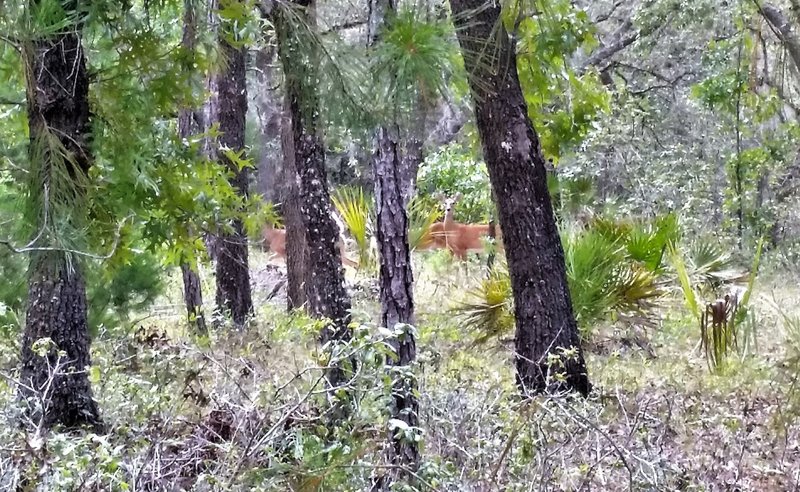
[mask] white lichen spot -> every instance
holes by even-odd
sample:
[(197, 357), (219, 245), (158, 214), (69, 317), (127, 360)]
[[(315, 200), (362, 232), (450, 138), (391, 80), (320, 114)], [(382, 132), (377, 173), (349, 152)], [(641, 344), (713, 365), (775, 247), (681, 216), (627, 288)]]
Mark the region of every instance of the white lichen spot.
[(510, 142), (504, 141), (501, 143), (501, 147), (507, 152), (510, 153), (513, 147), (513, 146)]

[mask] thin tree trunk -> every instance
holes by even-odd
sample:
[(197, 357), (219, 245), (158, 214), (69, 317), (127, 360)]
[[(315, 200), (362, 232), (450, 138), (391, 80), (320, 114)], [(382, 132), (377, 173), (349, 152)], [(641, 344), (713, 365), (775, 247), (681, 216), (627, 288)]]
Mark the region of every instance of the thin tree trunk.
[[(415, 396), (417, 386), (415, 378), (408, 369), (416, 359), (416, 346), (414, 334), (410, 326), (414, 321), (413, 277), (408, 236), (408, 220), (403, 193), (404, 178), (400, 164), (397, 141), (386, 128), (379, 128), (375, 137), (375, 153), (373, 157), (373, 166), (377, 227), (377, 241), (380, 259), (380, 273), (381, 325), (391, 329), (399, 329), (398, 324), (405, 325), (390, 343), (398, 359), (388, 363), (402, 369), (392, 372), (392, 405), (390, 409), (391, 418), (405, 422), (409, 427), (418, 427), (418, 402)], [(389, 454), (389, 461), (406, 469), (417, 470), (420, 456), (417, 443), (406, 436), (393, 434)], [(398, 468), (397, 473), (390, 471), (383, 479), (380, 488), (388, 491), (391, 485), (402, 474)]]
[[(201, 280), (198, 273), (198, 267), (196, 263), (182, 262), (181, 267), (184, 288), (184, 298), (187, 311), (187, 318), (190, 326), (194, 332), (202, 334), (207, 332), (203, 307)], [(182, 43), (189, 61), (183, 68), (187, 72), (192, 71), (197, 39), (197, 17), (196, 0), (184, 0), (184, 22)], [(180, 139), (186, 139), (197, 132), (201, 126), (196, 120), (194, 112), (191, 108), (184, 108), (179, 112), (178, 121), (178, 128)]]
[[(226, 164), (232, 175), (230, 179), (231, 184), (242, 197), (246, 198), (248, 194), (249, 168), (239, 168), (221, 149), (226, 148), (234, 152), (241, 152), (244, 148), (247, 103), (246, 80), (246, 52), (244, 47), (235, 47), (228, 43), (223, 34), (219, 38), (222, 55), (226, 63), (226, 69), (219, 75), (217, 84), (218, 94), (218, 120), (221, 134), (219, 138), (220, 150), (216, 153), (219, 161)], [(247, 237), (241, 220), (237, 219), (232, 224), (233, 232), (221, 231), (216, 239), (217, 254), (216, 275), (217, 292), (216, 297), (218, 309), (223, 313), (230, 316), (237, 327), (242, 327), (253, 312), (249, 272)], [(223, 32), (225, 26), (220, 26)]]
[[(466, 69), (470, 72), (469, 82), (475, 106), (476, 121), (494, 193), (496, 197), (514, 298), (516, 324), (515, 351), (517, 382), (524, 395), (543, 391), (569, 389), (587, 395), (590, 388), (567, 283), (564, 255), (547, 187), (546, 170), (537, 135), (528, 116), (517, 72), (515, 52), (508, 35), (500, 20), (501, 4), (485, 4), (480, 0), (450, 0)], [(562, 373), (564, 382), (553, 373)]]
[[(331, 341), (346, 342), (351, 339), (350, 322), (350, 298), (344, 287), (344, 274), (338, 244), (339, 230), (331, 215), (331, 203), (327, 182), (324, 147), (318, 127), (319, 104), (317, 91), (317, 56), (313, 45), (304, 44), (292, 30), (292, 23), (286, 21), (284, 9), (293, 7), (279, 6), (274, 16), (280, 56), (283, 66), (288, 106), (291, 117), (291, 132), (294, 154), (294, 176), (288, 178), (296, 180), (298, 204), (307, 251), (305, 290), (308, 311), (311, 315), (328, 321), (319, 338), (324, 345)], [(330, 368), (326, 377), (329, 386), (335, 387), (345, 382), (346, 370), (343, 366)], [(294, 4), (305, 10), (297, 14), (304, 16), (306, 21), (313, 24), (310, 1), (302, 0)]]
[(428, 112), (428, 101), (421, 93), (418, 94), (411, 112), (410, 124), (403, 143), (403, 154), (400, 163), (400, 184), (403, 197), (403, 203), (407, 206), (414, 194), (419, 168), (424, 159), (424, 144), (426, 132), (426, 124)]
[[(417, 382), (410, 368), (416, 357), (416, 342), (411, 326), (414, 322), (413, 277), (408, 234), (409, 222), (406, 207), (412, 196), (417, 171), (422, 158), (422, 144), (425, 114), (420, 103), (412, 115), (414, 125), (407, 134), (405, 145), (400, 144), (400, 131), (396, 113), (386, 125), (377, 128), (375, 135), (372, 161), (376, 219), (376, 229), (380, 263), (379, 272), (381, 311), (381, 326), (400, 331), (390, 342), (397, 359), (387, 362), (398, 369), (390, 371), (392, 382), (392, 404), (390, 408), (390, 418), (404, 422), (410, 428), (418, 427), (418, 402), (415, 395)], [(418, 468), (420, 455), (417, 443), (397, 429), (392, 429), (387, 456), (389, 462), (400, 467), (389, 470), (374, 483), (373, 490), (391, 490), (392, 484), (407, 474), (404, 470), (414, 471)], [(368, 39), (370, 46), (377, 44), (381, 31), (386, 28), (387, 20), (397, 9), (393, 0), (371, 0)]]
[[(41, 232), (37, 246), (42, 246), (41, 240), (64, 239), (52, 237), (53, 227), (58, 225), (54, 213), (65, 217), (76, 228), (85, 209), (83, 205), (84, 188), (92, 158), (88, 144), (90, 133), (89, 81), (81, 41), (80, 25), (72, 25), (44, 39), (33, 40), (24, 50), (30, 139), (30, 151), (33, 206), (42, 211), (35, 224), (37, 236)], [(90, 364), (90, 338), (88, 333), (86, 292), (81, 263), (76, 255), (60, 251), (34, 251), (30, 257), (28, 301), (21, 353), (21, 395), (30, 405), (28, 414), (36, 425), (42, 423), (46, 428), (58, 423), (73, 428), (83, 425), (102, 426), (98, 406), (94, 400), (87, 374)], [(70, 190), (72, 202), (52, 204), (56, 190)], [(36, 341), (49, 337), (53, 345), (37, 351)], [(61, 147), (55, 149), (47, 140), (55, 136)], [(66, 11), (74, 10), (76, 2), (63, 2)], [(56, 206), (72, 208), (68, 214), (55, 210)], [(58, 172), (57, 167), (64, 167), (67, 172)]]
[[(209, 73), (205, 82), (207, 97), (202, 109), (202, 126), (204, 133), (208, 133), (219, 120), (218, 109), (219, 95), (218, 86), (219, 78), (218, 74)], [(206, 25), (210, 36), (219, 37), (218, 0), (202, 0), (206, 10)], [(213, 232), (203, 232), (203, 241), (210, 258), (215, 264), (218, 258), (218, 242)], [(217, 152), (218, 142), (215, 138), (205, 137), (203, 141), (202, 150), (203, 155), (209, 160), (217, 160)]]
[(182, 276), (184, 287), (184, 296), (187, 312), (187, 319), (194, 332), (198, 334), (205, 334), (208, 330), (204, 314), (203, 305), (201, 280), (198, 273), (196, 264), (183, 263), (181, 266)]

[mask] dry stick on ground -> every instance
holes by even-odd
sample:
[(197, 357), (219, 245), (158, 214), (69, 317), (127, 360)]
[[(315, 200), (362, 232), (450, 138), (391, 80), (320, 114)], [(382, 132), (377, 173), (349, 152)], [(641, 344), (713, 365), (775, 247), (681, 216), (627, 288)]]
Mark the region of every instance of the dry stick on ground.
[[(548, 401), (555, 403), (561, 410), (573, 420), (578, 423), (582, 423), (584, 427), (592, 428), (607, 440), (615, 450), (618, 457), (628, 472), (629, 476), (629, 484), (630, 490), (634, 490), (634, 471), (628, 462), (623, 451), (611, 437), (595, 423), (581, 413), (574, 407), (561, 401), (557, 398), (550, 398)], [(550, 413), (551, 411), (545, 404), (538, 403), (539, 407)]]
[(496, 463), (490, 476), (492, 481), (496, 481), (496, 478), (499, 472), (519, 433), (523, 426), (522, 422), (523, 418), (527, 421), (530, 411), (530, 406), (526, 406), (525, 412), (518, 414), (510, 436), (509, 436), (501, 454)]
[[(275, 396), (303, 375), (315, 371), (320, 371), (321, 375), (315, 380), (305, 395), (301, 398), (273, 424), (267, 432), (259, 437), (255, 432), (249, 439), (228, 481), (229, 486), (232, 486), (233, 482), (254, 450), (262, 449), (284, 423), (313, 396), (323, 395), (343, 388), (347, 388), (361, 375), (362, 365), (358, 366), (350, 379), (335, 387), (326, 387), (320, 390), (317, 389), (325, 379), (325, 375), (332, 367), (336, 367), (340, 360), (351, 360), (357, 352), (386, 342), (380, 340), (369, 344), (365, 347), (357, 347), (331, 360), (327, 366), (317, 366), (305, 368), (295, 375), (275, 391)], [(333, 408), (328, 408), (328, 413), (336, 410)], [(260, 421), (259, 426), (264, 423), (265, 418)]]

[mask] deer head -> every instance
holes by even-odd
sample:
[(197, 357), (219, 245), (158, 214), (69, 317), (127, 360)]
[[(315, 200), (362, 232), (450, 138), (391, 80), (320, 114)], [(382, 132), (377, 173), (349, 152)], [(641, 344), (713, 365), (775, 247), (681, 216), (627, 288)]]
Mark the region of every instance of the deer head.
[(454, 217), (454, 207), (456, 203), (460, 200), (462, 196), (460, 192), (457, 193), (449, 197), (441, 193), (437, 193), (432, 196), (441, 202), (440, 203), (445, 215), (444, 217), (444, 221), (447, 222), (453, 221)]

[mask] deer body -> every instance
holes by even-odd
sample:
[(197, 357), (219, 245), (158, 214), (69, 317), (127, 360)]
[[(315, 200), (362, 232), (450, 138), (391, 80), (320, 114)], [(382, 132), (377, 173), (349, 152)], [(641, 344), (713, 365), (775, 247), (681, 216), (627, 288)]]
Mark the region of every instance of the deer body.
[[(277, 256), (285, 260), (286, 256), (286, 229), (277, 229), (267, 225), (263, 230), (262, 250), (266, 252), (272, 252), (271, 259)], [(340, 235), (337, 241), (340, 251), (342, 263), (353, 268), (357, 268), (359, 264), (349, 259), (346, 255), (345, 242), (344, 238)]]
[[(421, 249), (429, 249), (448, 248), (459, 260), (466, 260), (468, 251), (480, 251), (484, 249), (484, 240), (490, 236), (490, 224), (464, 224), (454, 221), (454, 205), (460, 196), (459, 194), (452, 198), (444, 199), (442, 203), (445, 210), (444, 220), (433, 224), (430, 229), (429, 239), (424, 242)], [(496, 226), (495, 230), (498, 248), (502, 250), (502, 236), (500, 228)]]

